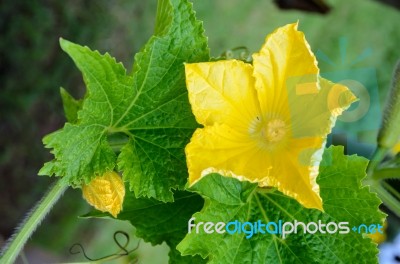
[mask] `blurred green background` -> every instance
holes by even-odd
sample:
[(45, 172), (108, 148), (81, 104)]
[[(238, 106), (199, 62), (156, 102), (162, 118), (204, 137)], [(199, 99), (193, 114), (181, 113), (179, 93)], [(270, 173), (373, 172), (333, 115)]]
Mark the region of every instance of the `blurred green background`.
[[(58, 44), (59, 37), (111, 54), (131, 70), (134, 55), (152, 34), (156, 10), (156, 0), (143, 1), (137, 0), (71, 0), (61, 1), (3, 0), (0, 4), (0, 192), (0, 242), (12, 234), (13, 229), (46, 190), (53, 179), (37, 176), (37, 172), (44, 162), (52, 158), (48, 150), (44, 149), (41, 140), (43, 136), (63, 126), (65, 121), (58, 88), (62, 86), (76, 97), (82, 97), (85, 91), (81, 75), (67, 55), (62, 52)], [(354, 77), (368, 89), (375, 103), (368, 114), (358, 124), (340, 123), (339, 129), (345, 130), (351, 140), (373, 147), (380, 114), (380, 108), (385, 100), (394, 64), (400, 57), (400, 13), (398, 9), (373, 0), (326, 0), (331, 9), (329, 13), (323, 14), (294, 10), (280, 10), (272, 0), (253, 0), (249, 1), (233, 0), (193, 0), (198, 19), (203, 20), (212, 55), (217, 56), (228, 49), (244, 45), (252, 52), (256, 52), (264, 42), (265, 36), (279, 26), (298, 21), (313, 51), (320, 55), (319, 65), (323, 74), (349, 78)], [(83, 255), (71, 256), (68, 249), (75, 242), (82, 243), (90, 256), (100, 257), (117, 251), (109, 247), (114, 232), (121, 229), (133, 233), (133, 229), (128, 224), (102, 220), (85, 220), (76, 218), (90, 209), (82, 200), (80, 190), (69, 190), (42, 224), (26, 247), (25, 255), (29, 263), (75, 261), (84, 260)], [(136, 256), (143, 263), (166, 263), (168, 250), (164, 245), (154, 249), (142, 242)], [(358, 69), (368, 69), (369, 76), (357, 74)], [(366, 56), (359, 58), (367, 50)], [(132, 241), (131, 248), (137, 243)], [(352, 151), (357, 152), (357, 145)]]

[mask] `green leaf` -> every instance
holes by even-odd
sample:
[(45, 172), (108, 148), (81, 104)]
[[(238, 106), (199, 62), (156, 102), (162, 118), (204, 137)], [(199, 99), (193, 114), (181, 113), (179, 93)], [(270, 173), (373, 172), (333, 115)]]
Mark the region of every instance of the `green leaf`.
[(53, 148), (52, 152), (57, 159), (45, 164), (38, 174), (43, 175), (54, 175), (64, 176), (63, 181), (69, 181), (69, 184), (80, 186), (81, 182), (81, 176), (88, 180), (97, 174), (101, 175), (108, 171), (113, 170), (115, 166), (116, 156), (114, 152), (108, 143), (106, 134), (103, 126), (94, 124), (74, 124), (66, 123), (63, 129), (52, 133), (44, 138), (44, 144)]
[[(46, 136), (43, 140), (47, 148), (51, 148), (56, 159), (44, 165), (39, 174), (62, 176), (71, 186), (79, 186), (83, 183), (88, 183), (92, 178), (116, 167), (122, 172), (125, 181), (130, 182), (130, 189), (138, 196), (152, 197), (164, 201), (172, 201), (173, 197), (172, 189), (182, 189), (186, 183), (187, 173), (184, 152), (184, 148), (194, 130), (198, 126), (193, 116), (188, 102), (184, 76), (184, 63), (209, 60), (209, 52), (201, 23), (195, 19), (191, 4), (186, 1), (174, 0), (160, 0), (157, 15), (156, 34), (148, 42), (140, 53), (136, 54), (132, 73), (127, 74), (125, 68), (107, 53), (103, 55), (97, 52), (62, 39), (60, 41), (61, 47), (73, 60), (83, 75), (88, 90), (75, 120), (70, 96), (64, 94), (63, 98), (69, 123), (65, 124), (64, 128)], [(113, 142), (113, 138), (121, 138), (120, 133), (128, 138), (125, 145)], [(114, 151), (119, 152), (118, 158)]]
[(209, 257), (211, 263), (361, 263), (377, 263), (378, 246), (368, 239), (350, 229), (354, 226), (376, 224), (383, 224), (384, 214), (378, 210), (380, 201), (375, 194), (370, 192), (368, 187), (361, 187), (361, 181), (365, 174), (367, 160), (357, 156), (344, 156), (342, 147), (331, 147), (325, 151), (317, 181), (320, 187), (321, 196), (324, 202), (324, 212), (313, 209), (307, 209), (303, 207), (295, 200), (286, 196), (275, 190), (266, 191), (249, 182), (241, 182), (233, 178), (223, 177), (217, 174), (209, 174), (191, 188), (205, 198), (205, 205), (199, 213), (193, 214), (197, 222), (222, 222), (226, 223), (237, 220), (241, 222), (256, 222), (260, 219), (264, 224), (273, 221), (293, 222), (297, 220), (305, 223), (320, 221), (324, 224), (331, 222), (348, 222), (349, 234), (331, 234), (311, 233), (303, 234), (303, 228), (299, 225), (297, 234), (290, 234), (283, 238), (278, 234), (254, 234), (251, 238), (246, 238), (247, 234), (220, 234), (216, 233), (206, 234), (200, 227), (198, 235), (193, 229), (178, 246), (178, 250), (185, 255), (193, 255), (198, 254), (203, 257)]
[(60, 90), (60, 94), (62, 99), (64, 112), (66, 117), (67, 121), (71, 123), (76, 123), (78, 119), (78, 111), (81, 109), (82, 105), (82, 100), (78, 100), (71, 96), (65, 89), (61, 87)]
[[(176, 191), (174, 197), (174, 202), (167, 203), (163, 203), (154, 199), (135, 198), (135, 195), (127, 190), (123, 205), (123, 211), (118, 215), (118, 219), (130, 221), (136, 228), (136, 236), (143, 238), (145, 242), (149, 242), (154, 245), (166, 242), (171, 249), (170, 254), (170, 263), (205, 263), (205, 260), (197, 256), (193, 257), (189, 256), (183, 257), (175, 248), (178, 243), (183, 239), (187, 232), (187, 223), (192, 214), (200, 210), (203, 205), (203, 199), (197, 194), (184, 191)], [(93, 211), (83, 217), (100, 217), (111, 216), (107, 213), (97, 211)]]

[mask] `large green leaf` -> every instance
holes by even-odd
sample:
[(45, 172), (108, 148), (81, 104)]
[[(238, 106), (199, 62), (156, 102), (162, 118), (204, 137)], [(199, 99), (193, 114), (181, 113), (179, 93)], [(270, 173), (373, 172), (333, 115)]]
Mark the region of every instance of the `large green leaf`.
[[(66, 123), (63, 128), (45, 137), (44, 142), (47, 148), (51, 148), (56, 159), (45, 164), (39, 174), (60, 176), (72, 186), (79, 186), (83, 183), (87, 183), (94, 177), (114, 168), (118, 163), (118, 170), (122, 171), (124, 179), (130, 183), (130, 188), (138, 196), (152, 197), (164, 201), (172, 201), (173, 197), (172, 188), (183, 188), (187, 178), (187, 172), (184, 155), (184, 147), (188, 142), (193, 131), (197, 126), (188, 102), (184, 78), (184, 62), (208, 61), (209, 52), (201, 23), (195, 19), (191, 4), (186, 1), (174, 0), (160, 0), (158, 10), (155, 34), (136, 56), (132, 74), (127, 74), (124, 67), (108, 54), (103, 54), (64, 40), (60, 41), (62, 49), (71, 57), (82, 73), (87, 87), (87, 93), (73, 123)], [(116, 145), (111, 142), (115, 135), (126, 138), (126, 144), (121, 146), (121, 140)], [(120, 151), (119, 157), (114, 153)]]
[(297, 234), (289, 234), (284, 238), (278, 234), (255, 234), (251, 237), (243, 233), (239, 234), (217, 233), (207, 234), (200, 228), (198, 234), (193, 229), (176, 248), (185, 255), (193, 255), (198, 254), (204, 258), (209, 257), (211, 263), (308, 263), (377, 263), (377, 246), (368, 238), (352, 230), (353, 226), (376, 224), (382, 225), (384, 216), (378, 209), (380, 202), (374, 193), (370, 192), (368, 187), (361, 187), (361, 180), (365, 175), (367, 160), (357, 156), (344, 156), (342, 147), (331, 147), (325, 151), (317, 182), (320, 186), (320, 191), (324, 204), (324, 212), (313, 209), (307, 209), (303, 207), (294, 199), (288, 197), (275, 190), (260, 190), (257, 185), (247, 182), (241, 182), (233, 178), (223, 177), (217, 174), (209, 174), (191, 188), (205, 198), (205, 205), (201, 212), (194, 214), (197, 223), (202, 222), (222, 222), (227, 223), (231, 221), (249, 222), (253, 223), (259, 220), (265, 224), (269, 222), (292, 222), (296, 220), (306, 223), (319, 221), (323, 224), (331, 222), (348, 222), (349, 234), (335, 234), (310, 233), (304, 234), (301, 225)]

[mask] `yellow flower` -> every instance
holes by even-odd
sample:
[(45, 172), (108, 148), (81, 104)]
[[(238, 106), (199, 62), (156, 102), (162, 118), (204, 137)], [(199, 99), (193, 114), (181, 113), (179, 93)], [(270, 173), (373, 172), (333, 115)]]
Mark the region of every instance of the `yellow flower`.
[(82, 188), (83, 197), (86, 199), (89, 204), (93, 206), (97, 209), (103, 212), (108, 212), (115, 217), (117, 216), (122, 209), (123, 199), (124, 201), (125, 191), (124, 184), (120, 176), (116, 172), (110, 171), (105, 173), (101, 176), (95, 178), (87, 185), (83, 185)]
[(305, 207), (323, 210), (316, 179), (327, 135), (335, 123), (336, 119), (356, 98), (346, 87), (332, 83), (320, 77), (317, 62), (302, 32), (297, 31), (297, 23), (287, 25), (278, 29), (268, 36), (260, 52), (253, 55), (253, 65), (235, 60), (189, 64), (185, 65), (186, 79), (191, 106), (197, 121), (205, 127), (196, 130), (185, 150), (189, 173), (189, 183), (192, 185), (202, 177), (214, 173), (258, 183), (260, 187), (271, 186), (276, 187), (283, 193), (296, 199)]

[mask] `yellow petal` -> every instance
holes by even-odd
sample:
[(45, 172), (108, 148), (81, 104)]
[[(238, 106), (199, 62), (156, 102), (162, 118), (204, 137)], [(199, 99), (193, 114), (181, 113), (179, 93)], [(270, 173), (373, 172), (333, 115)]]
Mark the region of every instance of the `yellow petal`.
[(125, 194), (124, 184), (120, 176), (116, 172), (110, 171), (101, 176), (95, 178), (87, 185), (82, 185), (82, 190), (83, 196), (89, 204), (93, 206), (97, 209), (103, 212), (108, 212), (115, 217), (116, 217), (121, 210)]
[(299, 89), (302, 91), (307, 90), (318, 91), (317, 82), (317, 78), (319, 71), (316, 59), (314, 55), (311, 51), (309, 45), (306, 41), (303, 33), (297, 30), (297, 23), (279, 28), (271, 34), (266, 37), (266, 40), (259, 53), (253, 54), (254, 75), (256, 79), (256, 87), (261, 108), (264, 115), (279, 115), (287, 116), (289, 108), (288, 103), (288, 92), (286, 88), (286, 84), (291, 78), (295, 78), (303, 84), (307, 83), (305, 89)]
[(289, 83), (287, 88), (289, 92), (289, 112), (292, 128), (292, 133), (294, 138), (311, 137), (319, 136), (325, 138), (330, 132), (336, 121), (336, 118), (357, 99), (348, 88), (342, 85), (336, 84), (322, 78), (319, 79), (320, 88), (316, 93), (300, 94), (296, 94), (296, 86), (300, 84), (297, 82)]
[(189, 99), (194, 114), (198, 123), (205, 125), (212, 125), (216, 123), (223, 123), (234, 126), (243, 130), (248, 130), (247, 123), (260, 113), (255, 91), (254, 86), (254, 79), (252, 76), (252, 66), (243, 62), (234, 60), (224, 61), (201, 63), (185, 64), (186, 81), (189, 94)]
[(259, 184), (261, 186), (273, 186), (286, 195), (294, 198), (305, 207), (323, 210), (322, 204), (322, 200), (319, 194), (319, 186), (316, 182), (319, 166), (322, 156), (322, 147), (324, 143), (324, 139), (317, 137), (312, 138), (290, 139), (289, 148), (275, 153), (271, 165), (270, 175), (264, 181)]
[(212, 173), (219, 173), (222, 175), (235, 177), (241, 180), (248, 180), (253, 182), (268, 176), (269, 164), (263, 159), (266, 155), (260, 155), (261, 148), (257, 147), (257, 142), (251, 139), (247, 133), (243, 133), (224, 124), (217, 124), (213, 126), (208, 126), (202, 129), (197, 129), (191, 138), (191, 142), (186, 147), (186, 152), (189, 175), (189, 183), (192, 185), (202, 177)]
[(316, 208), (322, 211), (322, 202), (319, 196), (319, 188), (315, 181), (318, 174), (318, 168), (315, 164), (322, 154), (321, 147), (324, 140), (320, 138), (291, 139), (289, 144), (291, 149), (275, 151), (272, 155), (270, 150), (259, 143), (257, 138), (253, 138), (248, 135), (239, 132), (223, 124), (221, 125), (208, 126), (202, 129), (197, 129), (186, 149), (187, 162), (189, 171), (189, 183), (193, 186), (200, 178), (212, 173), (218, 173), (222, 175), (236, 178), (242, 181), (258, 182), (261, 187), (270, 186), (276, 187), (285, 194), (296, 199), (307, 208)]
[[(319, 195), (319, 187), (316, 181), (319, 171), (319, 165), (322, 159), (323, 149), (326, 143), (327, 136), (331, 131), (336, 121), (337, 117), (355, 101), (356, 97), (351, 93), (347, 87), (337, 84), (332, 83), (324, 79), (320, 78), (320, 89), (315, 92), (296, 94), (296, 86), (302, 85), (301, 80), (294, 79), (287, 83), (289, 113), (291, 126), (290, 129), (291, 141), (288, 145), (290, 148), (290, 154), (286, 152), (285, 156), (289, 157), (293, 170), (289, 171), (288, 167), (284, 179), (278, 179), (278, 184), (269, 183), (269, 185), (278, 186), (278, 189), (287, 195), (295, 198), (306, 207), (313, 208), (322, 209), (321, 199)], [(272, 180), (274, 175), (271, 175)]]

